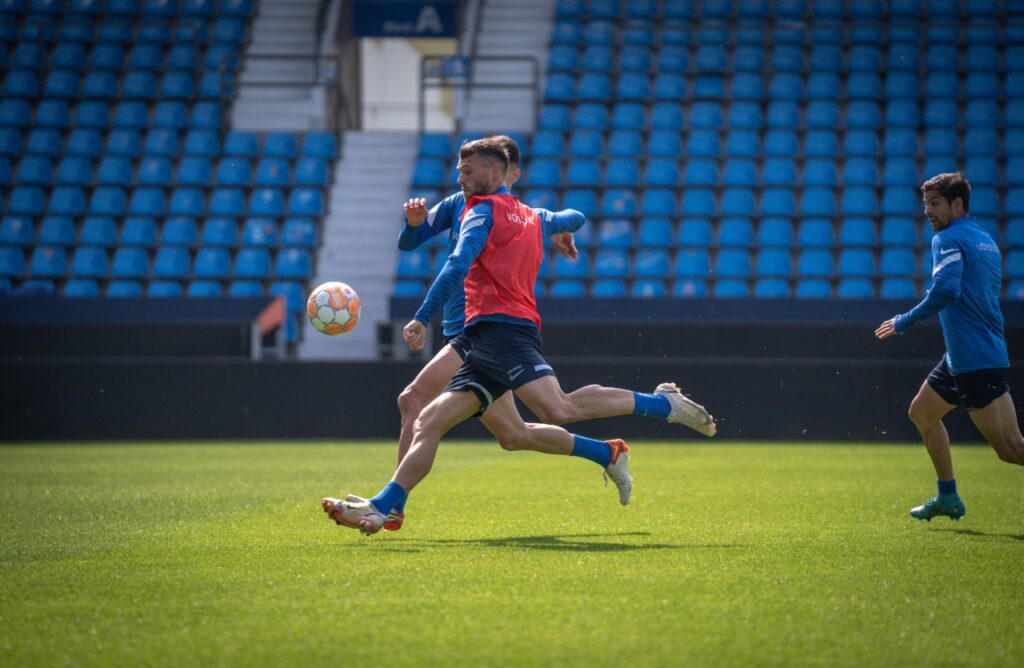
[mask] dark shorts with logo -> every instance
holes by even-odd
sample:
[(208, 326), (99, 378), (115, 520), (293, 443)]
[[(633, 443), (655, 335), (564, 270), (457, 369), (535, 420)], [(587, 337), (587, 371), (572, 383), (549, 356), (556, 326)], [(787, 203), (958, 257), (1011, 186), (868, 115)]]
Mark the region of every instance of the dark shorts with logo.
[(509, 390), (514, 390), (540, 377), (556, 375), (541, 353), (542, 340), (538, 329), (531, 326), (485, 321), (474, 324), (463, 333), (468, 338), (470, 350), (461, 367), (447, 387), (445, 392), (472, 391), (482, 404), (478, 417), (496, 400)]
[(944, 356), (927, 377), (927, 383), (946, 402), (953, 405), (962, 406), (969, 411), (983, 408), (999, 397), (1009, 391), (1006, 368), (998, 368), (977, 370), (954, 375), (949, 368)]
[(464, 361), (469, 353), (470, 347), (470, 343), (464, 331), (459, 333), (459, 334), (451, 336), (445, 337), (444, 342), (446, 345), (450, 345), (451, 347), (460, 357)]

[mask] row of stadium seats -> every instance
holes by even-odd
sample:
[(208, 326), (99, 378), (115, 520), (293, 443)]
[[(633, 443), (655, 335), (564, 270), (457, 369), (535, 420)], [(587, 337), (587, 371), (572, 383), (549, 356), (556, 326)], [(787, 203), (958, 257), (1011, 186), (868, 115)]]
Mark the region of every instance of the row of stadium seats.
[(294, 171), (289, 159), (265, 158), (259, 160), (254, 171), (251, 161), (245, 158), (225, 157), (215, 163), (209, 157), (195, 156), (181, 158), (175, 167), (173, 159), (162, 156), (149, 156), (136, 161), (128, 157), (109, 154), (95, 164), (90, 158), (81, 156), (65, 156), (56, 163), (50, 156), (29, 154), (22, 157), (14, 169), (8, 156), (0, 156), (0, 185), (8, 185), (15, 181), (23, 185), (58, 186), (120, 185), (146, 185), (170, 188), (178, 185), (208, 187), (223, 186), (263, 186), (283, 188), (308, 185), (322, 186), (330, 182), (328, 159), (305, 156), (295, 161)]
[[(856, 247), (845, 248), (837, 252), (827, 248), (808, 248), (795, 252), (788, 248), (766, 247), (755, 253), (743, 248), (721, 248), (713, 252), (703, 248), (684, 248), (675, 253), (663, 248), (645, 247), (633, 252), (629, 249), (600, 247), (592, 254), (586, 249), (579, 249), (579, 259), (568, 260), (557, 254), (551, 260), (546, 254), (540, 271), (543, 278), (655, 278), (674, 277), (687, 278), (810, 277), (833, 278), (880, 278), (917, 277), (927, 279), (931, 273), (931, 249), (918, 253), (909, 247), (885, 247), (877, 258), (872, 249)], [(401, 254), (397, 274), (399, 278), (433, 278), (443, 265), (448, 251), (444, 249), (435, 250), (432, 262), (429, 249), (415, 249)], [(1024, 247), (1008, 251), (1005, 261), (1005, 276), (1011, 279), (1024, 279)]]
[(0, 14), (21, 14), (30, 12), (36, 14), (96, 16), (105, 15), (130, 17), (147, 16), (168, 17), (183, 16), (206, 17), (217, 15), (248, 17), (254, 13), (254, 0), (4, 0), (0, 5)]
[(227, 94), (224, 74), (216, 71), (208, 71), (200, 75), (187, 71), (171, 71), (160, 76), (150, 71), (130, 70), (120, 78), (113, 71), (91, 70), (79, 76), (74, 70), (50, 70), (43, 80), (32, 70), (9, 70), (0, 91), (7, 98), (36, 98), (44, 96), (55, 98), (140, 99), (144, 100), (167, 99), (220, 99)]
[(758, 19), (773, 17), (791, 20), (812, 17), (819, 20), (834, 20), (844, 18), (855, 18), (872, 20), (927, 15), (934, 18), (946, 18), (960, 16), (999, 16), (1003, 9), (999, 0), (843, 0), (568, 0), (557, 0), (556, 15), (560, 17), (589, 16), (603, 18), (629, 18), (704, 19), (719, 20), (731, 18)]
[(201, 227), (196, 218), (177, 216), (168, 217), (158, 224), (158, 218), (139, 216), (126, 217), (120, 225), (114, 217), (86, 217), (78, 230), (72, 217), (50, 216), (42, 218), (37, 231), (31, 216), (5, 216), (0, 221), (0, 245), (29, 246), (36, 244), (48, 246), (151, 246), (164, 245), (175, 246), (234, 247), (239, 245), (275, 247), (280, 246), (296, 246), (311, 249), (318, 244), (317, 220), (309, 217), (288, 217), (280, 225), (274, 217), (254, 217), (245, 219), (241, 226), (233, 217), (208, 217), (203, 220)]
[(24, 15), (0, 12), (0, 42), (13, 43), (28, 41), (130, 44), (134, 42), (163, 43), (181, 42), (243, 44), (247, 39), (246, 18), (229, 16), (212, 18), (197, 16), (182, 17), (125, 15), (112, 17), (68, 14), (69, 15), (32, 13)]
[(132, 246), (119, 246), (111, 253), (107, 248), (83, 245), (75, 248), (70, 254), (61, 246), (35, 246), (27, 263), (22, 248), (15, 246), (0, 246), (0, 275), (9, 278), (21, 278), (27, 272), (32, 278), (61, 278), (70, 277), (97, 278), (185, 278), (194, 277), (224, 279), (235, 278), (268, 279), (272, 277), (308, 279), (313, 271), (310, 252), (302, 248), (286, 248), (276, 251), (263, 247), (244, 247), (236, 250), (232, 259), (232, 249), (221, 247), (201, 247), (195, 251), (183, 246), (161, 246), (153, 252), (145, 248)]
[[(540, 157), (529, 160), (518, 183), (522, 186), (552, 188), (591, 187), (669, 187), (678, 185), (711, 187), (746, 186), (836, 187), (841, 183), (847, 186), (900, 186), (913, 187), (923, 182), (925, 174), (933, 174), (961, 164), (970, 176), (972, 185), (984, 187), (1018, 187), (1024, 185), (1024, 155), (1009, 156), (1000, 167), (1000, 160), (996, 155), (972, 154), (958, 164), (955, 156), (942, 155), (920, 162), (913, 157), (890, 154), (881, 164), (873, 157), (851, 157), (841, 161), (834, 158), (810, 157), (804, 160), (770, 157), (760, 162), (752, 158), (734, 157), (722, 161), (703, 156), (687, 159), (654, 155), (645, 160), (627, 157), (561, 159)], [(412, 182), (416, 188), (441, 187), (455, 182), (444, 161), (429, 158), (418, 161)], [(4, 164), (0, 160), (0, 180)]]
[[(305, 134), (300, 141), (293, 133), (268, 133), (262, 143), (254, 132), (232, 131), (225, 135), (222, 143), (218, 130), (223, 124), (221, 109), (219, 105), (209, 115), (209, 125), (181, 132), (174, 126), (146, 126), (149, 130), (115, 127), (108, 132), (90, 127), (78, 127), (78, 123), (65, 135), (60, 128), (46, 127), (31, 127), (26, 131), (18, 127), (0, 126), (0, 155), (20, 155), (24, 153), (56, 156), (64, 153), (97, 157), (104, 153), (136, 158), (144, 154), (172, 156), (179, 155), (227, 156), (250, 158), (269, 157), (291, 159), (302, 157), (336, 158), (338, 151), (336, 138), (329, 133), (313, 132)], [(203, 103), (199, 103), (192, 110), (193, 123)]]
[[(720, 298), (795, 298), (825, 299), (829, 298), (870, 299), (876, 298), (909, 300), (917, 298), (922, 292), (923, 285), (908, 278), (895, 277), (875, 281), (865, 278), (847, 278), (834, 281), (821, 278), (803, 278), (795, 280), (783, 278), (738, 279), (728, 278), (713, 281), (691, 278), (674, 279), (642, 278), (631, 280), (615, 278), (596, 278), (590, 281), (578, 279), (558, 279), (538, 282), (534, 293), (538, 296), (569, 298), (593, 297), (606, 299), (619, 297), (648, 298), (674, 297), (685, 298), (713, 297)], [(425, 293), (424, 282), (412, 279), (400, 279), (395, 282), (394, 294), (399, 297), (420, 298)], [(1016, 279), (1008, 282), (1004, 295), (1007, 299), (1024, 299), (1024, 280)]]
[[(95, 279), (83, 278), (73, 278), (66, 281), (60, 289), (52, 279), (32, 279), (24, 284), (25, 292), (39, 291), (49, 294), (60, 294), (66, 297), (97, 297), (101, 296), (118, 297), (217, 297), (226, 296), (249, 297), (284, 294), (290, 311), (296, 311), (292, 303), (291, 293), (300, 291), (304, 301), (305, 295), (303, 283), (296, 281), (273, 281), (268, 287), (258, 280), (242, 280), (232, 281), (226, 285), (222, 280), (200, 279), (185, 282), (173, 280), (155, 280), (144, 283), (136, 280), (116, 279), (105, 283)], [(0, 278), (0, 294), (12, 287), (8, 279)]]
[(162, 187), (141, 186), (131, 189), (109, 186), (96, 186), (88, 196), (84, 187), (58, 186), (47, 196), (43, 187), (27, 185), (11, 187), (5, 210), (7, 214), (37, 216), (46, 214), (72, 217), (95, 216), (226, 216), (235, 217), (258, 216), (321, 216), (327, 211), (322, 188), (302, 186), (294, 187), (287, 196), (284, 189), (261, 187), (248, 192), (244, 188), (217, 187), (208, 196), (202, 187), (177, 187), (167, 195)]
[(161, 42), (140, 42), (126, 50), (124, 44), (113, 42), (98, 42), (92, 45), (79, 41), (60, 42), (53, 45), (52, 50), (46, 42), (20, 41), (9, 51), (5, 42), (0, 41), (0, 66), (10, 67), (17, 71), (37, 71), (49, 68), (77, 71), (84, 67), (97, 71), (130, 69), (137, 70), (181, 70), (192, 71), (200, 68), (219, 69), (223, 66), (236, 64), (238, 48), (236, 44), (224, 42), (214, 43), (208, 46), (190, 42), (181, 42), (165, 45)]

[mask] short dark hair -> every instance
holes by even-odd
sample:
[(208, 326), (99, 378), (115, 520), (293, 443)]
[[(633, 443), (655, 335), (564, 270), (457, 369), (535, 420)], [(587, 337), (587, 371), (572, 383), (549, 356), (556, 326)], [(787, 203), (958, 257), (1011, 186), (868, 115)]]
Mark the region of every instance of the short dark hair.
[(468, 141), (462, 144), (459, 154), (460, 160), (476, 155), (487, 157), (499, 163), (503, 172), (508, 169), (509, 161), (509, 156), (502, 142), (493, 137), (485, 137), (485, 138)]
[(950, 204), (957, 198), (961, 199), (965, 213), (969, 210), (970, 184), (960, 171), (935, 175), (921, 185), (921, 192), (925, 195), (929, 192), (936, 192)]
[(507, 155), (509, 164), (510, 166), (519, 164), (521, 156), (519, 145), (513, 138), (507, 135), (495, 135), (491, 138), (501, 143)]

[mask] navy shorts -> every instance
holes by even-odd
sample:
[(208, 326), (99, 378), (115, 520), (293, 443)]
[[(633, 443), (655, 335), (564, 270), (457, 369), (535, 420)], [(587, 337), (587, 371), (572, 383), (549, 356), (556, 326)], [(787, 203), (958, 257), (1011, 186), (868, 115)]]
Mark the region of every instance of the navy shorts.
[(470, 344), (465, 332), (460, 332), (459, 334), (445, 337), (444, 342), (446, 345), (450, 345), (454, 351), (458, 354), (464, 362), (470, 350)]
[(1006, 368), (998, 368), (977, 370), (953, 375), (948, 366), (945, 355), (927, 377), (927, 383), (946, 402), (953, 405), (962, 406), (969, 411), (983, 408), (999, 397), (1009, 391)]
[(484, 321), (474, 325), (464, 332), (470, 343), (470, 350), (462, 366), (447, 387), (445, 392), (472, 391), (479, 399), (483, 407), (476, 416), (482, 415), (488, 406), (509, 390), (514, 390), (540, 377), (556, 375), (554, 371), (542, 356), (542, 340), (538, 329), (532, 326)]

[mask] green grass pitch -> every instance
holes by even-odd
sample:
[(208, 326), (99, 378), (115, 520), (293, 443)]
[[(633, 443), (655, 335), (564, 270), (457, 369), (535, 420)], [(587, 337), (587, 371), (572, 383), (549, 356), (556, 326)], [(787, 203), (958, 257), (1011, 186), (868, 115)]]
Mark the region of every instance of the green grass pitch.
[(934, 478), (922, 446), (746, 444), (688, 440), (680, 443), (633, 443), (634, 503), (621, 508), (613, 487), (603, 488), (600, 469), (584, 460), (502, 451), (492, 443), (445, 443), (431, 476), (411, 496), (406, 529), (369, 538), (333, 524), (320, 509), (320, 496), (377, 492), (393, 469), (393, 443), (287, 443), (6, 445), (0, 448), (0, 660), (2, 666), (571, 666), (1024, 666), (1024, 471), (1001, 463), (987, 446), (953, 448), (968, 515), (963, 521), (916, 522), (906, 511), (934, 493)]

